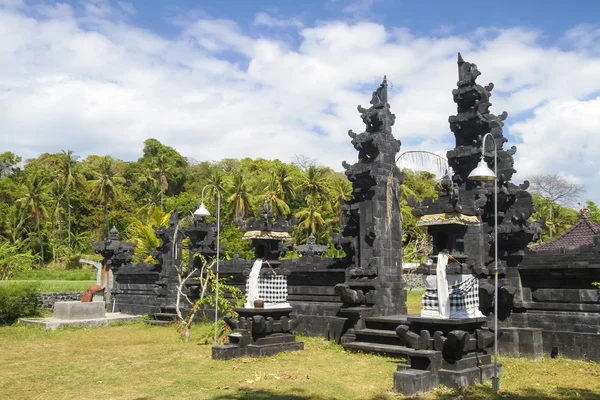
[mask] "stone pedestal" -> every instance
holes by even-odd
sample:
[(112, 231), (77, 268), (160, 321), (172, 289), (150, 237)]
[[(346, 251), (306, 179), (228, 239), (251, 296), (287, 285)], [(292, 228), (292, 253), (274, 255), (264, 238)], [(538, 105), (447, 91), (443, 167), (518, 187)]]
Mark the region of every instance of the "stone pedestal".
[(228, 315), (224, 320), (234, 332), (228, 335), (229, 343), (212, 347), (212, 358), (220, 360), (231, 359), (244, 356), (270, 356), (285, 351), (304, 350), (304, 343), (296, 341), (295, 337), (292, 333), (301, 321), (303, 316), (291, 317), (292, 307), (283, 308), (237, 308), (233, 310), (238, 314), (237, 320)]

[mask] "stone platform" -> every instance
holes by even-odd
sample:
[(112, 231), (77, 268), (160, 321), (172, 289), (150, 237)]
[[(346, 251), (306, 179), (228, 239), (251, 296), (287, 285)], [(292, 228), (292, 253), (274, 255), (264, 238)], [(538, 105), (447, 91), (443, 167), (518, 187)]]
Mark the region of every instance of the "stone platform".
[(139, 315), (131, 315), (119, 313), (105, 313), (105, 302), (101, 301), (96, 302), (56, 302), (54, 305), (54, 316), (50, 318), (28, 318), (20, 319), (19, 322), (22, 325), (41, 326), (47, 329), (53, 330), (59, 327), (70, 327), (74, 326), (81, 327), (90, 327), (105, 326), (112, 323), (127, 322), (133, 322), (143, 317)]
[(246, 356), (256, 357), (271, 356), (286, 351), (293, 351), (304, 350), (304, 342), (295, 342), (295, 337), (291, 335), (292, 339), (288, 342), (284, 342), (262, 345), (253, 345), (245, 347), (241, 347), (236, 344), (228, 344), (217, 346), (213, 346), (212, 351), (212, 358), (216, 360), (229, 360), (235, 358)]
[(144, 317), (140, 315), (131, 315), (120, 313), (106, 313), (104, 317), (100, 318), (76, 319), (66, 320), (53, 317), (51, 318), (24, 318), (19, 320), (19, 325), (40, 326), (46, 329), (54, 330), (60, 327), (96, 327), (105, 326), (111, 324), (126, 322), (134, 322)]
[[(444, 359), (441, 351), (423, 350), (412, 350), (408, 349), (405, 353), (408, 360), (407, 364), (398, 364), (398, 371), (394, 373), (394, 391), (405, 395), (409, 395), (426, 392), (440, 385), (452, 388), (463, 388), (475, 384), (481, 384), (493, 378), (494, 372), (494, 366), (490, 355), (482, 353), (471, 354), (463, 359), (450, 361)], [(502, 372), (502, 366), (498, 364), (498, 377)]]

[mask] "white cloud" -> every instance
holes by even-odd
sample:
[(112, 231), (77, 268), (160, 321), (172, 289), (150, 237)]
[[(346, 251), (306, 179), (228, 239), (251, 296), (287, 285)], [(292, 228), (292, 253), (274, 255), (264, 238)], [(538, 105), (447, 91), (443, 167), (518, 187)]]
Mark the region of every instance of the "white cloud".
[(533, 117), (512, 125), (511, 130), (513, 134), (518, 135), (523, 142), (519, 147), (516, 157), (522, 177), (543, 173), (560, 174), (587, 186), (589, 190), (596, 197), (598, 193), (597, 185), (600, 181), (600, 141), (598, 135), (600, 131), (600, 96), (590, 100), (564, 99), (551, 101), (537, 108), (534, 113)]
[[(259, 36), (251, 36), (232, 21), (201, 18), (180, 26), (180, 34), (171, 40), (117, 19), (119, 14), (102, 1), (85, 2), (87, 14), (77, 18), (70, 6), (38, 8), (44, 17), (37, 20), (18, 10), (0, 10), (0, 58), (7, 61), (0, 65), (0, 119), (3, 123), (0, 147), (29, 158), (43, 152), (71, 149), (80, 155), (109, 153), (125, 159), (137, 159), (146, 138), (154, 137), (197, 160), (216, 160), (228, 157), (261, 157), (291, 160), (294, 154), (303, 153), (341, 171), (341, 161), (355, 162), (356, 154), (347, 135), (348, 128), (360, 132), (364, 127), (355, 106), (368, 106), (371, 94), (386, 73), (391, 84), (390, 103), (397, 117), (394, 133), (403, 143), (402, 151), (424, 148), (442, 155), (453, 146), (454, 138), (448, 127), (448, 116), (457, 112), (451, 93), (457, 82), (456, 52), (460, 50), (466, 60), (477, 63), (482, 73), (479, 83), (495, 82), (492, 112), (510, 111), (506, 129), (512, 136), (507, 146), (518, 145), (515, 179), (524, 179), (533, 171), (555, 170), (585, 182), (592, 200), (600, 197), (600, 176), (591, 175), (579, 166), (600, 156), (594, 149), (600, 149), (598, 94), (600, 90), (600, 58), (588, 52), (540, 45), (540, 32), (516, 28), (506, 29), (483, 27), (472, 36), (420, 37), (401, 27), (392, 28), (373, 23), (324, 22), (300, 29), (296, 47), (264, 32)], [(94, 31), (86, 29), (92, 19)]]
[(375, 0), (357, 0), (352, 2), (343, 8), (342, 12), (346, 13), (351, 14), (357, 17), (363, 17), (369, 14), (373, 5)]
[(137, 12), (136, 8), (132, 4), (128, 2), (118, 1), (117, 3), (122, 10), (131, 15), (135, 15)]
[(270, 15), (264, 12), (260, 12), (255, 15), (254, 21), (254, 25), (261, 25), (269, 27), (278, 28), (294, 27), (298, 28), (303, 26), (302, 22), (298, 18), (288, 19), (281, 19)]
[(593, 25), (579, 25), (570, 29), (566, 32), (564, 37), (566, 41), (570, 42), (578, 50), (583, 51), (600, 52), (600, 27)]
[(86, 14), (91, 17), (102, 18), (107, 17), (111, 15), (113, 11), (108, 0), (82, 0), (84, 8)]
[(24, 0), (0, 0), (0, 6), (8, 8), (21, 8), (25, 6)]

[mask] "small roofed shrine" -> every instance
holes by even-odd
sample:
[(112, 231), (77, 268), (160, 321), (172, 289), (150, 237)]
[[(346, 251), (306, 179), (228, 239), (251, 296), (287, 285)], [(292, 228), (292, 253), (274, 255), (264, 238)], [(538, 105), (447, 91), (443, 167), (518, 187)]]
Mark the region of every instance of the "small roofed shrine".
[(263, 206), (262, 220), (252, 218), (246, 222), (240, 221), (243, 239), (251, 241), (256, 259), (250, 269), (244, 269), (243, 274), (246, 278), (246, 305), (242, 308), (234, 308), (237, 318), (230, 315), (225, 316), (225, 322), (233, 331), (228, 337), (229, 343), (212, 347), (212, 359), (229, 359), (245, 356), (268, 356), (284, 351), (302, 350), (304, 346), (302, 342), (297, 342), (293, 333), (302, 320), (302, 316), (291, 317), (292, 308), (288, 302), (287, 276), (290, 272), (279, 267), (282, 263), (279, 259), (291, 246), (291, 234), (294, 222), (281, 219), (274, 221), (274, 216), (271, 212), (269, 203), (266, 199)]

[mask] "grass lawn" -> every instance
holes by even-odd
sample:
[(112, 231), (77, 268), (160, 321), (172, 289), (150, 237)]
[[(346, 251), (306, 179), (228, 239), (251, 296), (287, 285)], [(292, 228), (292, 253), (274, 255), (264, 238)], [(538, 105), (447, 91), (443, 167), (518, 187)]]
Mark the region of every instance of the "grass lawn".
[[(344, 352), (340, 346), (317, 338), (303, 338), (306, 350), (281, 354), (261, 359), (246, 358), (230, 361), (211, 361), (211, 346), (198, 338), (210, 334), (210, 326), (202, 325), (194, 328), (190, 343), (183, 342), (171, 327), (157, 327), (137, 323), (104, 328), (43, 330), (37, 328), (13, 326), (0, 327), (0, 387), (1, 399), (70, 399), (79, 398), (102, 399), (280, 399), (300, 400), (305, 399), (393, 399), (402, 397), (391, 392), (397, 362), (389, 358)], [(600, 365), (562, 359), (535, 361), (502, 357), (505, 375), (501, 378), (502, 392), (497, 396), (493, 395), (489, 384), (462, 391), (439, 389), (423, 398), (428, 399), (588, 399), (600, 399)]]
[(407, 307), (407, 314), (417, 314), (421, 312), (422, 306), (421, 300), (424, 293), (426, 289), (414, 289), (407, 293), (407, 299), (406, 303)]
[[(39, 280), (40, 284), (40, 292), (82, 292), (96, 283), (96, 280), (79, 280), (75, 281), (67, 280)], [(0, 280), (0, 285), (9, 285), (14, 283), (25, 282), (32, 282), (36, 280)]]

